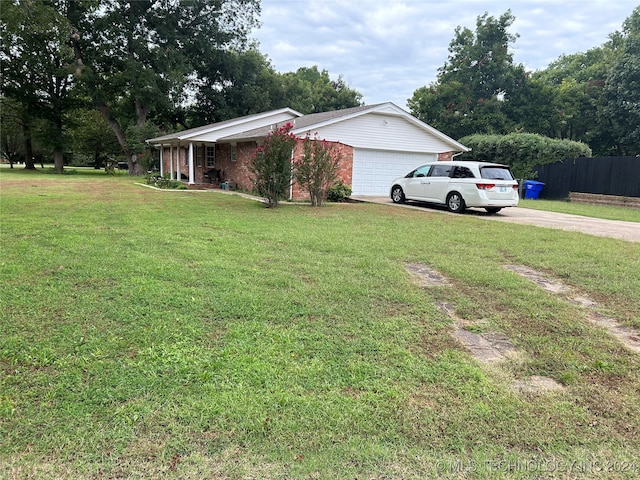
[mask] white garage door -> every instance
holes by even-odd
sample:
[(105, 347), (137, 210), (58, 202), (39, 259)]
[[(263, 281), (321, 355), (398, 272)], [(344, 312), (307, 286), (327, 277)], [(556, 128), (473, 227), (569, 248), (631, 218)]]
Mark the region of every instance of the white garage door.
[(405, 175), (418, 166), (425, 163), (437, 160), (437, 154), (419, 153), (413, 153), (378, 150), (354, 149), (352, 184), (353, 195), (368, 196), (387, 196), (393, 179)]

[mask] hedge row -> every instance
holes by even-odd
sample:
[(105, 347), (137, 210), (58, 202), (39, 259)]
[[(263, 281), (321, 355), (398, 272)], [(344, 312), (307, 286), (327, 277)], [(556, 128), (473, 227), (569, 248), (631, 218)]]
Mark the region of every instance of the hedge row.
[(591, 157), (592, 153), (590, 148), (586, 144), (574, 141), (549, 138), (538, 134), (520, 133), (514, 133), (506, 135), (471, 135), (460, 139), (461, 143), (473, 150), (460, 156), (459, 160), (468, 160), (487, 161), (506, 164), (510, 166), (515, 177), (521, 179), (530, 179), (534, 177), (534, 167), (562, 161), (568, 158)]

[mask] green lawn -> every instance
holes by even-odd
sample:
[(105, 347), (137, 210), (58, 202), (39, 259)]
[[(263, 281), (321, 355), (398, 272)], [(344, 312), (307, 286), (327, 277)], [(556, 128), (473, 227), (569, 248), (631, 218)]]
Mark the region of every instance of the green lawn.
[[(638, 478), (640, 466), (640, 355), (623, 347), (613, 336), (587, 322), (585, 310), (537, 287), (504, 265), (522, 265), (540, 271), (599, 303), (602, 312), (640, 331), (640, 244), (574, 233), (374, 204), (332, 204), (318, 210), (302, 204), (285, 204), (273, 211), (242, 197), (209, 192), (157, 191), (136, 185), (127, 175), (53, 175), (1, 169), (0, 320), (0, 478), (69, 479), (118, 478), (312, 479), (533, 478)], [(452, 304), (458, 317), (507, 336), (519, 353), (499, 364), (482, 364), (452, 338), (452, 319), (436, 306), (442, 302)], [(425, 264), (447, 277), (449, 286), (420, 287), (404, 267), (409, 261)], [(565, 387), (564, 392), (524, 393), (513, 389), (513, 381), (536, 375), (552, 378)]]
[(541, 199), (539, 200), (521, 200), (518, 206), (527, 208), (586, 216), (612, 220), (618, 220), (636, 222), (640, 222), (640, 209), (629, 207), (620, 207), (604, 205), (596, 205), (584, 204), (566, 201), (554, 201)]

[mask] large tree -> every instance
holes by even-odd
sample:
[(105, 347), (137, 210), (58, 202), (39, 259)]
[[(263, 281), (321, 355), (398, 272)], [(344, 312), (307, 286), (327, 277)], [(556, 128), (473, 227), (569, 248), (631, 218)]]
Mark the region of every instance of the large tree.
[(24, 162), (25, 157), (24, 153), (25, 143), (23, 137), (24, 133), (24, 129), (21, 122), (22, 118), (21, 105), (17, 102), (10, 98), (0, 96), (0, 157), (5, 160), (9, 161), (11, 169), (15, 163)]
[(242, 50), (252, 27), (256, 24), (259, 7), (259, 0), (103, 0), (97, 9), (85, 10), (86, 23), (78, 23), (78, 31), (73, 44), (78, 60), (84, 66), (80, 76), (92, 101), (114, 132), (127, 159), (130, 173), (139, 174), (145, 171), (144, 162), (140, 161), (140, 144), (137, 140), (142, 133), (154, 129), (149, 123), (170, 128), (175, 119), (174, 112), (194, 98), (200, 89), (211, 85), (202, 81), (201, 72), (212, 59), (223, 58), (225, 52), (233, 49)]
[(316, 113), (343, 109), (362, 105), (362, 94), (348, 86), (340, 74), (336, 80), (332, 80), (327, 69), (319, 70), (317, 66), (299, 68), (296, 72), (282, 74), (281, 82), (284, 96), (290, 107), (304, 114)]
[(206, 88), (200, 88), (193, 108), (192, 119), (194, 124), (199, 125), (278, 108), (290, 107), (304, 114), (343, 109), (362, 105), (362, 94), (348, 86), (341, 76), (334, 80), (330, 76), (327, 70), (319, 70), (317, 66), (299, 68), (296, 72), (279, 73), (274, 70), (267, 57), (253, 47), (247, 51), (239, 52), (223, 52), (217, 57), (208, 59), (207, 63), (200, 76)]
[(623, 43), (621, 54), (610, 70), (606, 79), (604, 91), (607, 103), (606, 111), (611, 120), (619, 155), (640, 155), (640, 7), (637, 7), (629, 18), (624, 22), (622, 35)]
[(75, 126), (69, 133), (70, 143), (74, 156), (87, 157), (91, 158), (95, 169), (103, 168), (105, 160), (110, 159), (114, 160), (121, 153), (121, 149), (115, 136), (112, 130), (98, 111), (92, 108), (90, 109), (78, 109), (71, 114), (75, 119)]
[(246, 51), (236, 51), (218, 52), (217, 56), (206, 59), (200, 71), (201, 85), (197, 93), (195, 101), (190, 109), (188, 122), (195, 126), (206, 124), (287, 106), (279, 84), (278, 74), (274, 71), (266, 57), (253, 46)]
[(61, 0), (15, 0), (2, 2), (2, 43), (0, 54), (2, 73), (3, 95), (15, 100), (19, 106), (20, 123), (23, 129), (25, 164), (27, 169), (35, 168), (31, 143), (33, 126), (36, 119), (46, 119), (49, 132), (46, 137), (53, 152), (55, 169), (61, 172), (63, 168), (64, 138), (64, 127), (67, 120), (65, 115), (77, 102), (72, 90), (75, 60), (70, 41), (73, 34), (69, 19), (76, 7), (82, 5), (83, 1)]
[(604, 89), (606, 78), (618, 54), (618, 41), (611, 40), (602, 46), (570, 55), (563, 55), (553, 62), (544, 70), (534, 73), (533, 78), (535, 82), (539, 82), (552, 92), (552, 98), (542, 100), (538, 103), (545, 103), (550, 109), (547, 116), (548, 130), (531, 130), (551, 137), (584, 142), (589, 144), (597, 155), (605, 155), (615, 153), (610, 147), (615, 143), (611, 134), (611, 122), (604, 110), (606, 103), (604, 97)]
[(516, 40), (517, 35), (509, 33), (508, 29), (516, 19), (509, 10), (498, 18), (490, 16), (486, 13), (477, 18), (475, 33), (467, 28), (457, 27), (452, 41), (449, 46), (449, 56), (444, 66), (439, 69), (437, 80), (428, 87), (418, 88), (408, 102), (411, 112), (419, 118), (455, 137), (459, 137), (475, 133), (505, 133), (511, 130), (516, 122), (511, 113), (518, 99), (518, 93), (528, 79), (522, 65), (515, 65), (509, 47)]

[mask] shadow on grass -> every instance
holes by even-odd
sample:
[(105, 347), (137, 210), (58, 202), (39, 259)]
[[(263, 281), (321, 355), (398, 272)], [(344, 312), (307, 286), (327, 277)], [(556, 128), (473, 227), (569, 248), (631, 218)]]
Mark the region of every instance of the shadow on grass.
[(9, 164), (2, 164), (0, 167), (1, 174), (30, 175), (42, 174), (59, 175), (75, 175), (92, 177), (99, 176), (124, 176), (129, 174), (128, 170), (121, 169), (117, 169), (110, 171), (105, 171), (104, 167), (96, 170), (94, 167), (81, 167), (65, 166), (62, 174), (56, 171), (55, 170), (53, 165), (45, 164), (44, 168), (38, 167), (32, 170), (31, 169), (27, 169), (22, 165), (15, 165), (12, 169)]

